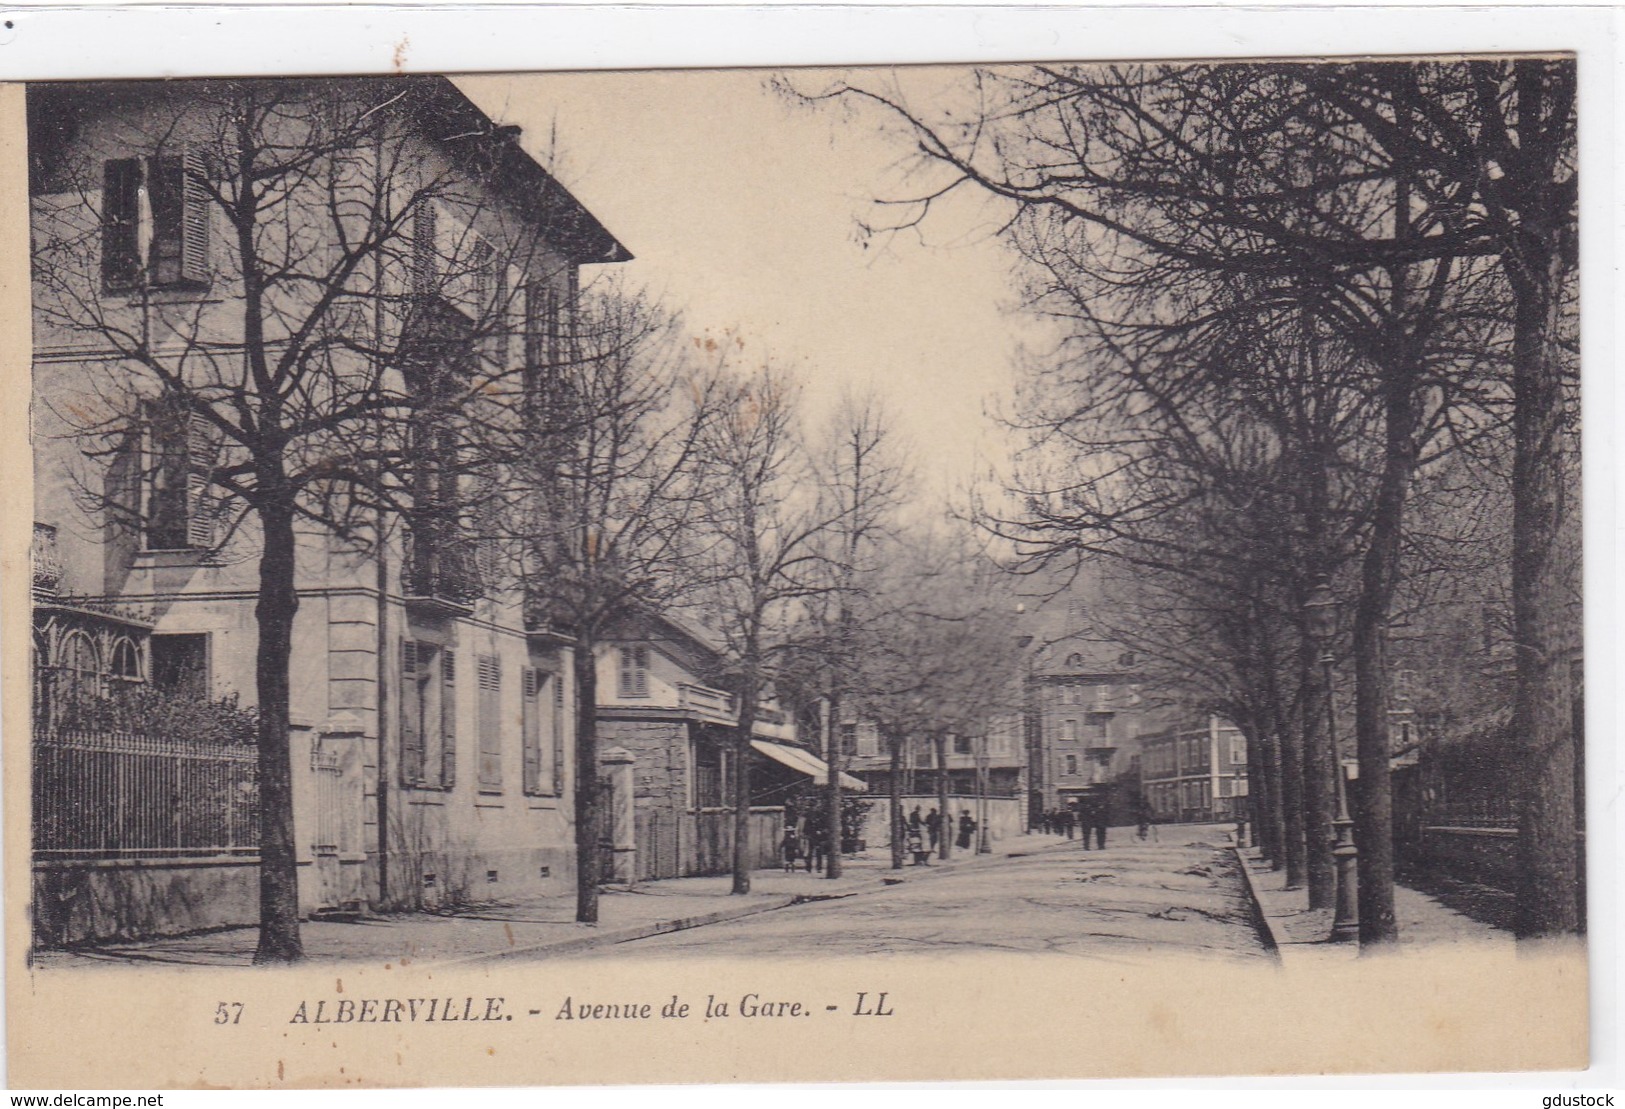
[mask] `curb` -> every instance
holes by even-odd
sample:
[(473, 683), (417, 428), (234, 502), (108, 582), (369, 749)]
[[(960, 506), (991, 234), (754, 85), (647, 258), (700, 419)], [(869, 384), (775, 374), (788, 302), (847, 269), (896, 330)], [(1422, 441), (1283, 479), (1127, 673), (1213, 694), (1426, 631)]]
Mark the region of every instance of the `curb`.
[(1273, 925), (1263, 909), (1254, 877), (1240, 845), (1232, 845), (1232, 850), (1243, 877), (1251, 909), (1254, 927), (1267, 950), (1278, 966), (1284, 965), (1281, 950), (1281, 941)]
[(544, 953), (563, 955), (597, 947), (616, 944), (738, 919), (787, 907), (799, 902), (796, 896), (788, 895), (691, 916), (650, 922), (566, 939), (540, 942), (493, 952), (434, 961), (433, 966), (440, 967), (497, 961), (516, 956)]

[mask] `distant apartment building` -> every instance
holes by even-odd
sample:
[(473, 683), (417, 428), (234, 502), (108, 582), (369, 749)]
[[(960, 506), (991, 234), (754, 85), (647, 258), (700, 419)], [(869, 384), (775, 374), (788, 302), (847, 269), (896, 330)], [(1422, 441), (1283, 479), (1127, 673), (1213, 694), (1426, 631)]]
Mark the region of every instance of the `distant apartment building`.
[(1216, 715), (1209, 715), (1206, 720), (1193, 726), (1167, 728), (1140, 738), (1140, 792), (1157, 822), (1199, 822), (1232, 820), (1245, 813), (1248, 795), (1247, 740), (1240, 730)]

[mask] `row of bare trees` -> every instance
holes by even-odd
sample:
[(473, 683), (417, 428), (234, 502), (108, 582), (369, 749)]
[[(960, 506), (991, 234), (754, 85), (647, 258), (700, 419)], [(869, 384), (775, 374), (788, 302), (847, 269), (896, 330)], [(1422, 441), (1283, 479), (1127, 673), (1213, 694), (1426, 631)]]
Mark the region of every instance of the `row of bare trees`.
[[(1349, 601), (1337, 653), (1353, 659), (1361, 941), (1374, 946), (1394, 941), (1388, 629), (1422, 578), (1476, 542), (1474, 504), (1499, 491), (1512, 510), (1500, 571), (1509, 581), (1516, 660), (1513, 729), (1521, 750), (1519, 935), (1530, 939), (1574, 932), (1579, 921), (1568, 663), (1578, 650), (1574, 496), (1577, 474), (1575, 66), (1568, 57), (1348, 63), (1046, 66), (978, 71), (959, 100), (910, 98), (909, 78), (841, 80), (803, 95), (880, 114), (914, 150), (914, 185), (889, 198), (872, 232), (925, 228), (946, 198), (970, 191), (1002, 204), (1032, 305), (1054, 325), (1055, 345), (1037, 353), (1015, 420), (1032, 442), (1009, 501), (987, 506), (989, 525), (1039, 563), (1104, 557), (1133, 571), (1142, 619), (1130, 629), (1253, 739), (1264, 847), (1319, 906), (1331, 903), (1330, 817), (1336, 757), (1323, 728), (1325, 690), (1303, 606), (1322, 577)], [(1466, 484), (1434, 479), (1447, 467)]]

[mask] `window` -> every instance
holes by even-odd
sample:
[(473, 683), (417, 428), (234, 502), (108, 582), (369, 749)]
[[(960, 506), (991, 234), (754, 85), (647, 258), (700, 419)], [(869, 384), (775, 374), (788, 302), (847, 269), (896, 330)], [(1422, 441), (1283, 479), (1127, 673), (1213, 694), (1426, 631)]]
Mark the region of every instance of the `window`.
[(1064, 705), (1074, 705), (1078, 703), (1078, 687), (1072, 684), (1068, 683), (1061, 686), (1060, 703)]
[(455, 785), (456, 762), (456, 660), (454, 651), (441, 649), (432, 644), (405, 640), (402, 645), (401, 736), (400, 776), (403, 786), (451, 789)]
[(562, 757), (557, 744), (560, 733), (558, 718), (561, 706), (558, 675), (532, 667), (524, 667), (522, 736), (524, 792), (530, 795), (558, 794), (557, 764)]
[(118, 159), (105, 162), (102, 204), (102, 278), (107, 291), (129, 291), (145, 285), (156, 288), (205, 286), (209, 279), (209, 253), (210, 199), (201, 157), (193, 150), (182, 155)]
[(1077, 742), (1079, 738), (1078, 721), (1074, 719), (1063, 720), (1063, 732), (1062, 737), (1065, 741), (1072, 742)]
[(1065, 772), (1068, 775), (1077, 775), (1078, 761), (1076, 755), (1066, 755), (1065, 760), (1066, 769)]
[(109, 671), (109, 675), (114, 681), (122, 683), (140, 683), (143, 679), (142, 661), (139, 648), (135, 641), (126, 636), (120, 636), (113, 641)]
[(479, 774), (478, 780), (481, 791), (500, 792), (502, 784), (501, 745), (501, 665), (499, 657), (494, 655), (480, 655), (478, 659)]
[(208, 634), (155, 634), (151, 639), (151, 681), (156, 688), (195, 698), (206, 698), (208, 690)]
[(1075, 670), (1080, 669), (1083, 664), (1083, 655), (1075, 652), (1067, 656), (1065, 665), (1068, 669)]
[(216, 506), (210, 494), (211, 475), (217, 460), (219, 436), (206, 418), (186, 408), (179, 398), (170, 397), (150, 402), (144, 406), (144, 502), (141, 512), (146, 550), (208, 549), (213, 546)]
[(1114, 714), (1106, 712), (1090, 712), (1086, 719), (1088, 729), (1087, 736), (1090, 743), (1094, 745), (1103, 745), (1109, 740), (1110, 725)]
[(90, 636), (82, 631), (73, 631), (66, 635), (61, 642), (58, 667), (61, 682), (60, 693), (71, 703), (99, 696), (101, 691), (101, 668), (99, 654)]
[(1247, 760), (1247, 751), (1245, 738), (1238, 734), (1232, 736), (1230, 740), (1230, 760), (1232, 764), (1245, 765)]
[(558, 364), (560, 360), (560, 310), (558, 294), (547, 282), (538, 280), (527, 284), (523, 291), (524, 333), (524, 389), (526, 410), (534, 418), (543, 418), (559, 400), (556, 394)]
[(1412, 669), (1399, 669), (1394, 672), (1393, 691), (1396, 700), (1407, 701), (1413, 696), (1415, 685), (1416, 671)]
[(725, 781), (726, 753), (719, 743), (708, 737), (696, 739), (693, 747), (694, 769), (694, 804), (696, 808), (717, 808), (726, 805)]
[(618, 692), (621, 697), (646, 697), (649, 693), (648, 679), (649, 659), (649, 651), (648, 646), (620, 647)]
[(858, 752), (858, 725), (854, 723), (841, 723), (839, 727), (839, 748), (842, 755), (855, 756)]

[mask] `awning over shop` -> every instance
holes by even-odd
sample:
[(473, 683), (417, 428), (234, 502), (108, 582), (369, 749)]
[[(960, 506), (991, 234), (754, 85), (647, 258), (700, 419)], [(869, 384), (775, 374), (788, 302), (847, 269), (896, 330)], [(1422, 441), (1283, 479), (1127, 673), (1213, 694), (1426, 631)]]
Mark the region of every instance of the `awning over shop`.
[[(828, 766), (823, 760), (802, 749), (762, 740), (752, 740), (751, 745), (753, 749), (789, 768), (811, 777), (816, 784), (823, 785), (828, 783)], [(839, 778), (842, 788), (857, 792), (867, 792), (866, 783), (842, 771)]]

